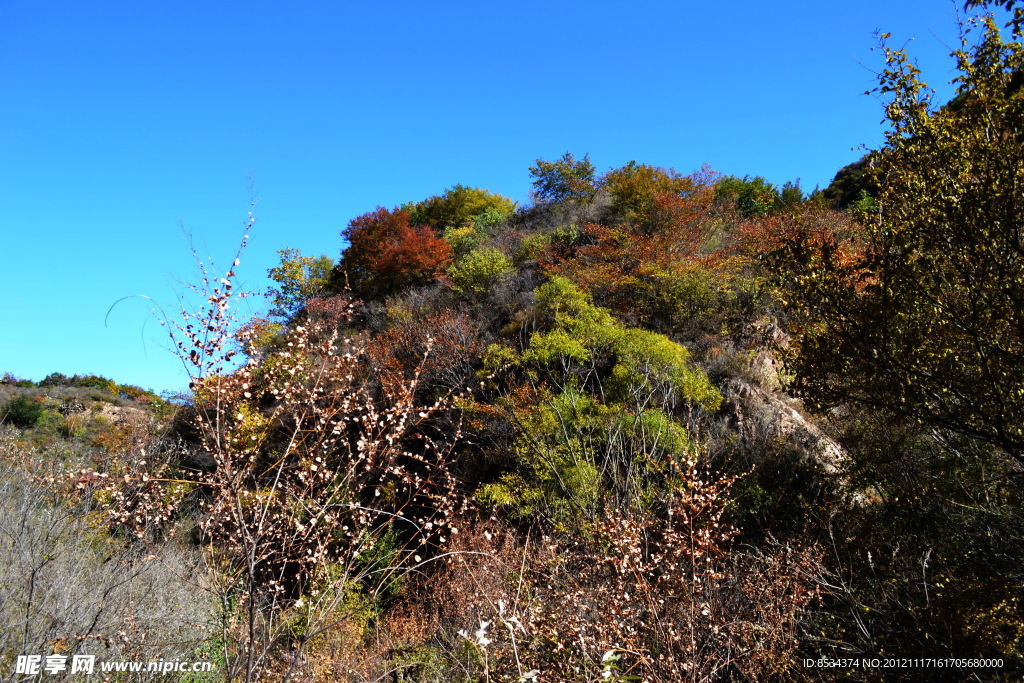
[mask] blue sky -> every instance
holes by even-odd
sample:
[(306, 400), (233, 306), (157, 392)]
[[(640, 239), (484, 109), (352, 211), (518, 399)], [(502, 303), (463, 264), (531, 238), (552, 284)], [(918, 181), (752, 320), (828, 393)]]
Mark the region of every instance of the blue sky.
[(361, 3), (337, 2), (60, 2), (5, 0), (0, 9), (0, 233), (3, 255), (0, 307), (0, 371), (38, 380), (52, 371), (99, 374), (160, 391), (183, 389), (188, 383), (145, 299), (119, 303), (104, 326), (104, 315), (118, 298), (142, 293), (174, 309), (175, 291), (195, 277), (183, 227), (202, 254), (229, 263), (249, 206), (249, 173), (258, 199), (257, 222), (239, 272), (249, 289), (264, 290), (279, 248), (340, 255), (340, 232), (351, 218), (372, 209), (425, 198), (457, 183), (482, 187), (528, 202), (528, 168), (536, 159), (588, 153), (601, 171), (635, 160), (691, 172), (705, 163), (723, 173), (760, 175), (777, 184), (800, 178), (805, 189), (827, 185), (836, 171), (882, 141), (882, 104), (869, 91), (882, 64), (873, 31), (891, 31), (896, 46), (908, 39), (928, 82), (948, 97), (958, 4), (941, 0), (695, 3), (662, 1)]

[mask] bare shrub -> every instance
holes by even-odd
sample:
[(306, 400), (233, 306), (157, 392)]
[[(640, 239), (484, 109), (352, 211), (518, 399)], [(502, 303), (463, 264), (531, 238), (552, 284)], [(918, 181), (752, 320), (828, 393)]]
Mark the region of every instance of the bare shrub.
[(3, 588), (0, 592), (0, 666), (13, 670), (16, 655), (93, 654), (105, 660), (191, 659), (195, 649), (206, 639), (214, 611), (207, 594), (195, 590), (196, 554), (173, 543), (128, 547), (105, 532), (105, 515), (76, 505), (36, 479), (24, 467), (30, 459), (38, 470), (40, 460), (50, 458), (52, 466), (60, 466), (51, 456), (24, 449), (9, 432), (0, 436), (0, 562)]
[(414, 613), (432, 625), (431, 650), (405, 649), (405, 680), (544, 681), (642, 680), (647, 681), (780, 680), (800, 678), (795, 656), (804, 617), (817, 595), (819, 552), (778, 546), (762, 552), (737, 548), (731, 543), (736, 531), (721, 520), (734, 479), (714, 480), (693, 461), (678, 462), (666, 494), (646, 515), (607, 504), (592, 536), (518, 534), (493, 519), (462, 530), (443, 569), (421, 593)]
[(597, 538), (584, 541), (548, 540), (539, 548), (547, 557), (534, 585), (539, 607), (533, 619), (536, 652), (556, 680), (584, 676), (638, 676), (646, 680), (710, 681), (731, 673), (752, 678), (783, 678), (791, 666), (801, 614), (816, 596), (810, 570), (816, 559), (813, 552), (783, 551), (778, 557), (742, 554), (730, 545), (736, 531), (721, 520), (734, 479), (713, 480), (692, 461), (678, 463), (667, 495), (645, 517), (616, 508), (606, 508)]
[[(220, 278), (202, 270), (203, 308), (170, 327), (175, 344), (193, 379), (194, 407), (190, 414), (195, 454), (180, 462), (157, 463), (142, 461), (118, 481), (104, 480), (99, 472), (83, 472), (79, 478), (80, 486), (102, 485), (112, 520), (143, 537), (154, 527), (168, 533), (185, 522), (184, 508), (198, 508), (196, 534), (206, 551), (222, 612), (220, 641), (229, 676), (249, 681), (264, 675), (284, 679), (307, 671), (307, 653), (329, 634), (348, 631), (358, 638), (373, 614), (398, 592), (408, 573), (425, 562), (449, 539), (448, 521), (463, 506), (448, 465), (459, 429), (439, 430), (434, 424), (450, 407), (453, 396), (439, 396), (428, 405), (417, 405), (417, 388), (433, 343), (428, 339), (422, 360), (409, 377), (383, 378), (369, 360), (363, 341), (341, 337), (338, 331), (353, 307), (332, 304), (329, 311), (288, 328), (272, 346), (255, 345), (260, 329), (240, 326), (228, 311), (235, 300), (232, 281), (241, 256), (236, 256), (232, 268)], [(250, 360), (232, 368), (238, 342)]]
[(480, 332), (466, 313), (445, 309), (431, 315), (423, 315), (397, 322), (392, 328), (377, 336), (367, 350), (372, 365), (380, 370), (381, 381), (407, 381), (419, 372), (424, 389), (436, 391), (438, 386), (448, 390), (458, 390), (472, 380), (476, 360), (482, 353)]

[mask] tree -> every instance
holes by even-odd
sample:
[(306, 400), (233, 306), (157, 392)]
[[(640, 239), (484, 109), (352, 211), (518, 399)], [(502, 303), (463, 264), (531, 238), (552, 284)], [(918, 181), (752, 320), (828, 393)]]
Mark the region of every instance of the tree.
[(685, 177), (672, 169), (666, 169), (630, 161), (626, 166), (610, 171), (602, 178), (602, 182), (611, 194), (613, 210), (617, 213), (623, 222), (644, 225), (648, 224), (656, 206), (656, 199), (662, 195), (687, 195), (701, 187), (707, 180), (708, 172)]
[(718, 182), (716, 188), (716, 197), (720, 200), (728, 200), (734, 202), (741, 215), (748, 217), (767, 214), (785, 206), (797, 204), (802, 200), (802, 194), (797, 183), (786, 182), (782, 193), (764, 178), (759, 176), (752, 177), (748, 176), (741, 178), (734, 176), (724, 176)]
[(290, 318), (301, 309), (306, 301), (321, 294), (327, 286), (335, 262), (328, 256), (322, 253), (319, 257), (305, 256), (298, 249), (286, 248), (278, 251), (280, 266), (268, 270), (269, 277), (277, 283), (278, 287), (271, 290), (272, 301), (274, 308), (270, 313), (276, 317)]
[(844, 167), (838, 171), (829, 185), (821, 194), (831, 207), (838, 209), (843, 209), (849, 207), (866, 194), (872, 196), (878, 191), (872, 185), (869, 170), (869, 154), (865, 154), (858, 160)]
[[(1024, 324), (1024, 247), (1021, 217), (1024, 213), (1024, 92), (1013, 85), (1024, 66), (1024, 46), (1003, 40), (992, 16), (968, 23), (963, 46), (953, 54), (957, 61), (958, 107), (936, 108), (904, 50), (885, 49), (888, 67), (880, 76), (879, 91), (891, 98), (885, 112), (891, 125), (884, 151), (875, 157), (871, 175), (880, 192), (872, 214), (864, 214), (865, 245), (859, 251), (828, 236), (803, 234), (788, 240), (781, 270), (789, 269), (790, 307), (798, 334), (789, 361), (800, 393), (822, 406), (848, 401), (893, 412), (931, 428), (946, 430), (988, 443), (1024, 463)], [(974, 47), (967, 46), (966, 35), (979, 27), (983, 35)]]
[(492, 193), (485, 189), (474, 188), (458, 184), (441, 194), (430, 197), (424, 201), (401, 207), (409, 212), (411, 222), (416, 225), (428, 225), (440, 232), (455, 228), (461, 228), (470, 222), (479, 228), (499, 223), (515, 211), (516, 202), (499, 194)]
[(1012, 17), (1006, 25), (1011, 28), (1015, 34), (1020, 35), (1024, 26), (1024, 7), (1020, 7), (1019, 0), (966, 0), (964, 7), (968, 10), (988, 6), (1002, 7), (1007, 11), (1012, 13)]
[(686, 458), (692, 453), (692, 443), (681, 416), (692, 416), (692, 409), (717, 410), (723, 398), (704, 372), (693, 363), (686, 348), (656, 333), (618, 323), (608, 310), (595, 305), (590, 296), (566, 278), (555, 276), (534, 291), (536, 300), (530, 327), (535, 329), (522, 350), (499, 344), (490, 345), (483, 363), (506, 396), (495, 403), (505, 408), (505, 415), (515, 426), (517, 437), (509, 450), (516, 462), (499, 480), (481, 488), (480, 499), (495, 505), (508, 505), (513, 515), (547, 520), (563, 531), (577, 528), (587, 520), (594, 523), (602, 498), (616, 498), (624, 506), (643, 506), (653, 489), (664, 483), (660, 467), (671, 457)]
[(499, 250), (492, 248), (475, 249), (458, 260), (449, 268), (448, 275), (452, 282), (453, 288), (457, 291), (468, 291), (480, 294), (487, 292), (503, 277), (514, 271), (513, 263)]
[(41, 397), (32, 398), (24, 395), (16, 395), (8, 401), (5, 408), (0, 416), (0, 423), (8, 423), (20, 428), (28, 428), (34, 426), (42, 416), (44, 412), (41, 401)]
[(533, 179), (534, 195), (540, 202), (560, 202), (570, 200), (579, 200), (588, 201), (593, 198), (596, 192), (595, 175), (595, 168), (586, 153), (578, 162), (571, 152), (567, 152), (559, 159), (551, 162), (537, 159), (536, 166), (528, 168)]
[(539, 261), (546, 272), (567, 277), (592, 296), (597, 303), (612, 310), (621, 319), (669, 334), (690, 336), (698, 327), (717, 334), (740, 299), (740, 292), (756, 290), (756, 285), (743, 276), (743, 269), (748, 259), (735, 252), (731, 240), (722, 238), (733, 212), (714, 202), (715, 186), (709, 183), (709, 174), (695, 174), (687, 178), (692, 185), (688, 193), (655, 193), (643, 223), (610, 226), (592, 223), (581, 225), (578, 237), (568, 249), (549, 248)]
[[(341, 234), (350, 243), (343, 255), (339, 269), (354, 290), (385, 292), (428, 282), (445, 269), (452, 259), (452, 247), (439, 237), (432, 227), (410, 225), (411, 213), (399, 209), (389, 210), (379, 206), (376, 210), (353, 219)], [(339, 279), (339, 273), (335, 273), (334, 280)]]

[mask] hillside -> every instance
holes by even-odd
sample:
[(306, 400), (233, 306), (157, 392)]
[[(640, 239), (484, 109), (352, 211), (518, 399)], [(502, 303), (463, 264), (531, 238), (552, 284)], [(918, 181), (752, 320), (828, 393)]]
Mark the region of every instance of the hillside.
[[(104, 379), (52, 376), (38, 385), (8, 377), (0, 389), (7, 428), (0, 443), (5, 491), (6, 562), (31, 589), (1, 603), (6, 653), (88, 652), (106, 657), (202, 659), (215, 662), (214, 680), (576, 681), (863, 680), (1015, 680), (1024, 675), (1024, 469), (1024, 251), (1021, 247), (1024, 94), (1008, 85), (1020, 70), (1024, 47), (1004, 40), (992, 20), (978, 23), (979, 43), (961, 54), (957, 107), (933, 108), (905, 51), (889, 49), (879, 89), (889, 100), (889, 143), (820, 192), (704, 170), (689, 174), (636, 162), (599, 173), (587, 156), (538, 161), (529, 169), (533, 201), (527, 207), (485, 189), (461, 186), (354, 217), (339, 234), (339, 259), (282, 248), (270, 313), (257, 320), (232, 319), (236, 268), (203, 280), (204, 307), (170, 327), (181, 356), (192, 371), (191, 397), (175, 404)], [(92, 593), (79, 612), (54, 606), (65, 586)], [(173, 603), (173, 621), (153, 616)]]

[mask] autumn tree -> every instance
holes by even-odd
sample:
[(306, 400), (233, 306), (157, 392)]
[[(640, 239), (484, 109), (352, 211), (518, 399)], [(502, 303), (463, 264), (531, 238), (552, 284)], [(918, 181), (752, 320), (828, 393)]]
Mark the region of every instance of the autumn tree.
[(710, 173), (704, 172), (686, 177), (689, 191), (658, 193), (643, 199), (647, 206), (642, 223), (610, 225), (587, 223), (580, 227), (578, 239), (566, 249), (552, 241), (539, 261), (548, 272), (568, 277), (593, 296), (596, 302), (611, 309), (622, 319), (664, 332), (681, 332), (695, 324), (719, 331), (723, 324), (718, 315), (733, 307), (741, 291), (751, 292), (757, 287), (743, 276), (744, 265), (750, 260), (733, 249), (735, 211), (714, 201), (715, 187)]
[(655, 207), (656, 198), (661, 195), (685, 195), (696, 189), (702, 183), (698, 176), (685, 176), (673, 170), (629, 161), (627, 165), (609, 172), (602, 179), (602, 183), (608, 190), (611, 196), (612, 208), (624, 222), (642, 224), (648, 221)]
[(905, 51), (885, 48), (888, 67), (880, 76), (879, 91), (890, 98), (885, 112), (892, 128), (870, 174), (880, 190), (874, 213), (864, 216), (868, 244), (858, 256), (834, 241), (814, 244), (804, 239), (791, 240), (787, 248), (791, 304), (799, 334), (790, 360), (798, 391), (823, 406), (848, 401), (893, 412), (927, 426), (950, 431), (988, 443), (1024, 463), (1024, 368), (1024, 252), (1021, 238), (1024, 197), (1020, 190), (1024, 175), (1024, 91), (1015, 85), (1024, 64), (1024, 46), (1004, 41), (992, 16), (970, 22), (967, 31), (981, 29), (981, 39), (972, 48), (965, 42), (954, 54), (959, 69), (957, 107), (936, 108)]
[(415, 226), (410, 223), (410, 212), (399, 209), (389, 210), (379, 206), (376, 210), (353, 219), (341, 234), (349, 246), (345, 249), (339, 268), (331, 277), (337, 288), (346, 283), (358, 292), (386, 292), (428, 282), (444, 270), (452, 258), (452, 247), (429, 226)]
[(965, 9), (975, 9), (988, 6), (1000, 7), (1011, 13), (1011, 17), (1009, 22), (1007, 22), (1007, 27), (1011, 27), (1016, 34), (1020, 34), (1024, 25), (1024, 9), (1018, 0), (967, 0), (965, 3)]

